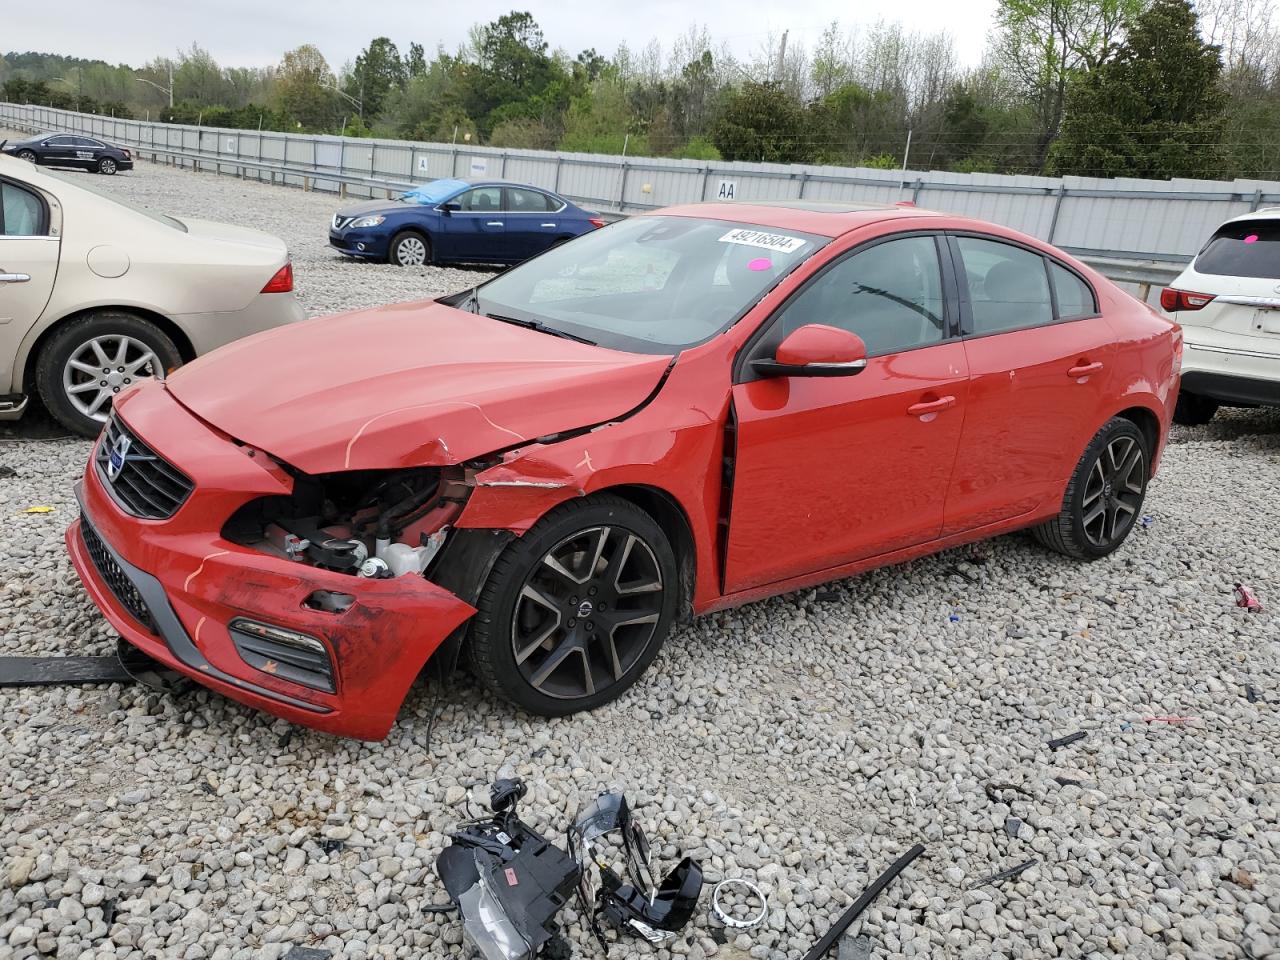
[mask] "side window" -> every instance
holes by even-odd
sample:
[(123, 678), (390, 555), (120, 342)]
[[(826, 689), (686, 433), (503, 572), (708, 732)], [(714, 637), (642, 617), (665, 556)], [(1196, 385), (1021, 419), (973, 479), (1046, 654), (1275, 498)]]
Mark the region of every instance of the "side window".
[(1001, 242), (970, 237), (957, 237), (957, 243), (960, 250), (969, 293), (974, 335), (980, 335), (1052, 323), (1053, 314), (1044, 259), (1041, 255)]
[(80, 137), (76, 139), (76, 146), (82, 148), (90, 148), (95, 149), (102, 148), (106, 145), (98, 141), (88, 138)]
[(819, 323), (849, 330), (864, 339), (869, 356), (883, 355), (942, 341), (945, 336), (945, 316), (940, 269), (935, 241), (932, 236), (916, 236), (887, 241), (852, 255), (830, 267), (786, 306), (780, 320), (782, 337), (803, 325)]
[(38, 198), (29, 192), (6, 182), (0, 182), (0, 235), (9, 236), (39, 236), (44, 234), (43, 226), (44, 214), (43, 205)]
[(1093, 291), (1077, 274), (1050, 260), (1050, 271), (1057, 303), (1059, 319), (1071, 319), (1096, 315), (1097, 307)]
[(462, 210), (470, 212), (494, 212), (502, 210), (502, 187), (482, 187), (467, 191), (456, 198), (456, 202), (460, 203)]
[(47, 146), (62, 147), (73, 146), (76, 138), (68, 136), (58, 136), (49, 139), (45, 142)]
[(538, 191), (520, 188), (509, 188), (507, 190), (507, 210), (519, 213), (543, 213), (555, 208), (551, 204), (549, 197)]

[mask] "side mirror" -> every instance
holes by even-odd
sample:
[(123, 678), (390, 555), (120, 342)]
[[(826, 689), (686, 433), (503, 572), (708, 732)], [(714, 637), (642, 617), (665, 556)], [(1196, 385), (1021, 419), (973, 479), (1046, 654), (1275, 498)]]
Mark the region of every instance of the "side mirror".
[(752, 367), (757, 373), (767, 376), (846, 376), (858, 374), (867, 367), (866, 346), (860, 337), (849, 331), (822, 324), (810, 324), (797, 328), (780, 343), (773, 359), (757, 359), (752, 361)]
[(460, 203), (451, 200), (440, 205), (439, 209), (447, 216), (455, 212), (461, 211), (462, 208)]

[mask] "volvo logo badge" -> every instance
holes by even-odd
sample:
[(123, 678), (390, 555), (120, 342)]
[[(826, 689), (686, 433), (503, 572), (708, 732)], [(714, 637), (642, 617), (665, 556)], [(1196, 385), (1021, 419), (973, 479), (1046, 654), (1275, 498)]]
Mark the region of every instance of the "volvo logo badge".
[(594, 607), (593, 603), (589, 600), (583, 600), (580, 604), (578, 610), (578, 616), (581, 618), (588, 618), (592, 614)]
[(131, 447), (131, 437), (122, 434), (116, 441), (109, 452), (106, 472), (108, 479), (115, 482), (128, 459), (128, 454)]

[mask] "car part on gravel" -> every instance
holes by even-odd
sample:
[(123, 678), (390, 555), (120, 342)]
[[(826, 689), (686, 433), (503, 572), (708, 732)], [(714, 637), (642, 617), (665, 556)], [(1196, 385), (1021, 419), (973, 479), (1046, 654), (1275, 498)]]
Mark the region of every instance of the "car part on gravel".
[[(621, 791), (605, 791), (580, 811), (568, 834), (569, 849), (579, 868), (578, 897), (582, 916), (606, 954), (609, 944), (596, 918), (602, 914), (618, 930), (657, 944), (671, 939), (693, 916), (704, 881), (700, 864), (687, 856), (659, 883), (655, 883), (647, 837), (635, 821), (625, 797)], [(605, 848), (618, 842), (622, 846), (625, 864), (621, 873), (604, 861)]]
[(72, 656), (38, 657), (6, 656), (0, 658), (0, 687), (13, 687), (115, 683), (127, 683), (134, 679), (115, 656)]
[(1234, 583), (1234, 594), (1236, 606), (1243, 608), (1251, 612), (1258, 612), (1262, 611), (1263, 607), (1261, 603), (1253, 592), (1246, 586), (1240, 583)]
[(117, 642), (116, 655), (118, 663), (131, 679), (158, 692), (175, 695), (184, 693), (194, 686), (193, 682), (178, 672), (169, 668), (124, 640), (120, 638)]
[(853, 904), (842, 914), (828, 931), (804, 956), (803, 960), (820, 960), (855, 920), (859, 917), (890, 882), (925, 851), (923, 844), (916, 844), (870, 884)]
[(465, 822), (451, 836), (451, 843), (436, 859), (436, 870), (452, 902), (458, 905), (466, 940), (487, 960), (532, 960), (558, 930), (553, 919), (579, 882), (580, 868), (572, 856), (555, 846), (518, 818), (516, 808), (526, 789), (522, 780), (499, 780), (491, 787), (490, 804), (492, 816)]
[(1070, 745), (1086, 737), (1087, 733), (1084, 731), (1078, 731), (1059, 738), (1052, 739), (1047, 742), (1047, 746), (1052, 750), (1056, 750), (1062, 747)]
[[(752, 928), (763, 922), (767, 915), (768, 901), (764, 891), (756, 884), (741, 878), (726, 878), (717, 883), (713, 889), (711, 905), (714, 916), (727, 927), (742, 929)], [(721, 892), (727, 887), (741, 887), (760, 900), (760, 909), (756, 915), (743, 919), (734, 918), (720, 903)]]
[(1026, 870), (1037, 864), (1038, 860), (1029, 860), (1014, 867), (995, 873), (980, 880), (972, 886), (979, 887), (1009, 879), (1017, 876)]

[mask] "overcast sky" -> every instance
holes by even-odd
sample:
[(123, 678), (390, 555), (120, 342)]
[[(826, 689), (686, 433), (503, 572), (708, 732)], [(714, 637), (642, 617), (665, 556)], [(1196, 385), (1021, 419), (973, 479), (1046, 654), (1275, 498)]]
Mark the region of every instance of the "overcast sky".
[(826, 24), (837, 18), (844, 26), (865, 26), (882, 17), (922, 31), (950, 31), (966, 64), (976, 63), (984, 50), (995, 0), (842, 0), (699, 0), (507, 0), (440, 3), (436, 0), (377, 0), (361, 3), (339, 0), (276, 2), (269, 0), (57, 0), (37, 3), (30, 0), (3, 0), (16, 8), (3, 17), (0, 50), (51, 52), (137, 65), (197, 42), (225, 66), (253, 66), (277, 63), (284, 51), (307, 41), (316, 44), (336, 71), (376, 36), (387, 35), (404, 51), (410, 42), (421, 42), (430, 54), (439, 42), (452, 52), (465, 38), (471, 23), (489, 21), (513, 9), (531, 10), (552, 48), (561, 47), (573, 54), (589, 46), (608, 56), (623, 41), (636, 51), (656, 36), (666, 48), (692, 24), (705, 24), (717, 42), (726, 40), (739, 57), (747, 58), (785, 29), (811, 49)]

